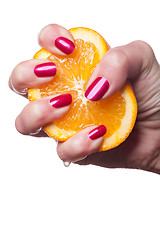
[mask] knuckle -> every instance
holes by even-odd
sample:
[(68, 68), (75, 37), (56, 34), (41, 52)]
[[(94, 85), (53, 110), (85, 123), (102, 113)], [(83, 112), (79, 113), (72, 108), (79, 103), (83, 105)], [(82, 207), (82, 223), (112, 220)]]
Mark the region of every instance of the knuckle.
[(142, 68), (143, 72), (145, 75), (146, 76), (151, 72), (153, 65), (157, 66), (157, 62), (154, 52), (152, 48), (148, 43), (141, 40), (136, 40), (138, 41), (135, 41), (131, 44), (134, 44), (134, 47), (138, 48), (141, 53), (142, 57), (143, 57)]
[(147, 58), (145, 59), (150, 59), (155, 57), (155, 56), (154, 52), (152, 48), (147, 42), (141, 40), (137, 40), (131, 43), (138, 47), (142, 52), (143, 50), (144, 56)]
[(153, 51), (152, 47), (146, 42), (141, 40), (137, 40), (132, 43), (134, 43), (143, 48), (144, 48), (145, 51), (150, 52), (152, 53)]

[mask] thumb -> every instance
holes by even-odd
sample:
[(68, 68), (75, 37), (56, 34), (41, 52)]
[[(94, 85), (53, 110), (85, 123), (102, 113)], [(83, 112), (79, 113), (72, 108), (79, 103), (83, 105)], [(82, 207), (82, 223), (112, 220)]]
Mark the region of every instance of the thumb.
[(109, 97), (118, 91), (120, 91), (123, 86), (128, 79), (131, 80), (138, 79), (140, 76), (148, 67), (149, 70), (153, 61), (153, 52), (150, 46), (144, 42), (140, 41), (135, 41), (131, 43), (120, 47), (117, 47), (109, 50), (103, 57), (100, 62), (95, 69), (88, 83), (85, 95), (86, 98), (92, 101), (96, 101), (104, 98)]

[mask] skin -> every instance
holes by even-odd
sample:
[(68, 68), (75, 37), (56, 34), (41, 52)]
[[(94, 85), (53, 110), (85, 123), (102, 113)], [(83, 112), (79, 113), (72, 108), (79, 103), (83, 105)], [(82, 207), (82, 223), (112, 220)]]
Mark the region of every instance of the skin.
[[(134, 168), (146, 170), (160, 174), (160, 66), (156, 59), (152, 48), (146, 43), (142, 41), (135, 41), (126, 45), (110, 49), (104, 56), (101, 61), (97, 66), (89, 81), (88, 86), (98, 77), (105, 77), (109, 82), (109, 89), (103, 98), (107, 98), (121, 89), (127, 80), (131, 81), (138, 103), (138, 114), (136, 123), (132, 132), (125, 142), (116, 148), (105, 152), (97, 153), (104, 137), (92, 140), (87, 136), (89, 132), (96, 127), (90, 127), (83, 130), (65, 142), (59, 142), (57, 146), (57, 152), (60, 158), (64, 161), (71, 162), (75, 162), (79, 164), (94, 164), (100, 166), (112, 168)], [(64, 107), (57, 109), (50, 105), (49, 101), (53, 96), (48, 98), (42, 99), (29, 103), (16, 118), (15, 125), (18, 131), (23, 134), (30, 134), (35, 132), (45, 124), (61, 117), (68, 111), (69, 106)], [(21, 93), (26, 88), (30, 88), (42, 85), (49, 82), (52, 78), (40, 78), (36, 77), (33, 70), (36, 65), (47, 61), (34, 59), (22, 62), (15, 67), (12, 72), (9, 81), (9, 87)], [(64, 55), (54, 44), (56, 38), (61, 36), (69, 39), (74, 42), (72, 35), (63, 27), (55, 24), (51, 24), (42, 29), (38, 37), (38, 41), (40, 46), (55, 54)], [(40, 136), (41, 132), (36, 135)]]

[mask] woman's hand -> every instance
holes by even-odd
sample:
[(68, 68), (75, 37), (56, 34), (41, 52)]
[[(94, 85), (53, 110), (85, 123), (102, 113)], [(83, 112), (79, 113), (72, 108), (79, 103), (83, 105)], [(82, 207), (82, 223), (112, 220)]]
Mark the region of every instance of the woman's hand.
[[(160, 173), (160, 81), (160, 67), (155, 57), (153, 50), (147, 43), (140, 41), (136, 41), (127, 45), (111, 49), (105, 54), (101, 61), (97, 66), (88, 84), (88, 88), (85, 95), (92, 100), (98, 100), (109, 97), (121, 89), (127, 80), (131, 81), (138, 103), (138, 117), (134, 129), (126, 141), (116, 148), (105, 152), (96, 153), (101, 145), (105, 131), (100, 128), (96, 136), (92, 130), (97, 126), (87, 128), (81, 131), (65, 142), (59, 142), (57, 148), (58, 155), (63, 161), (72, 162), (78, 162), (80, 164), (93, 164), (106, 167), (120, 167), (137, 168)], [(32, 102), (27, 105), (16, 119), (16, 127), (19, 132), (23, 134), (33, 134), (45, 124), (61, 117), (68, 111), (71, 101), (71, 97), (69, 94), (66, 96), (53, 96)], [(48, 68), (45, 64), (50, 62), (43, 60), (32, 59), (21, 63), (16, 66), (11, 75), (9, 82), (10, 88), (16, 92), (26, 96), (26, 89), (39, 86), (49, 82), (56, 73), (56, 67), (52, 65)], [(47, 50), (53, 53), (62, 55), (69, 54), (74, 50), (74, 40), (71, 34), (64, 28), (58, 25), (53, 24), (43, 28), (39, 35), (39, 44)], [(106, 80), (103, 89), (93, 88), (92, 84), (98, 77), (102, 77)], [(64, 37), (65, 44), (59, 41), (59, 37)], [(58, 102), (57, 106), (54, 102)]]

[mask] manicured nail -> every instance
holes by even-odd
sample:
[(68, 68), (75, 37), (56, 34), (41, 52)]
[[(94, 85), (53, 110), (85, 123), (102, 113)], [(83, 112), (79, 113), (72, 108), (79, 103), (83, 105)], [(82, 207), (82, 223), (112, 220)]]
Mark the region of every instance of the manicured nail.
[(85, 97), (90, 100), (92, 101), (96, 101), (100, 99), (104, 96), (107, 91), (109, 87), (109, 83), (108, 80), (103, 77), (98, 77), (89, 87), (86, 91), (85, 93)]
[(50, 103), (53, 107), (58, 108), (67, 106), (71, 104), (72, 102), (72, 95), (68, 93), (64, 94), (63, 94), (55, 97), (50, 100)]
[(91, 140), (94, 140), (101, 137), (105, 134), (107, 130), (105, 126), (103, 125), (101, 125), (99, 126), (91, 131), (90, 131), (88, 135)]
[(48, 63), (43, 63), (38, 65), (34, 68), (34, 72), (37, 77), (51, 77), (55, 75), (56, 73), (57, 68), (56, 67), (55, 63), (51, 62), (46, 62)]
[(73, 51), (75, 47), (74, 43), (70, 40), (66, 38), (62, 37), (58, 37), (55, 41), (55, 46), (64, 53), (67, 54), (71, 54)]

